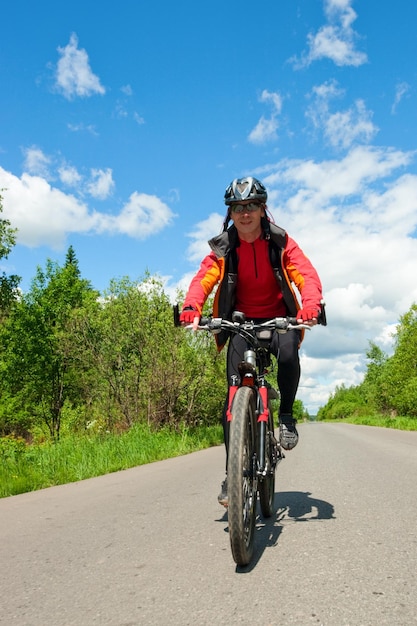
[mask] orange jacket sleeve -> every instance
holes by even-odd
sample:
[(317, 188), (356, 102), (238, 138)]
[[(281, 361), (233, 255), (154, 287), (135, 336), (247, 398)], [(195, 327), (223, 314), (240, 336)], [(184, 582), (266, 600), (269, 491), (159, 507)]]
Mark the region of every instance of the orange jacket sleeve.
[(224, 269), (224, 259), (218, 257), (212, 252), (204, 258), (197, 273), (192, 280), (184, 301), (183, 308), (190, 306), (194, 308), (201, 314), (203, 306), (211, 292), (223, 277)]
[(303, 308), (316, 308), (320, 311), (320, 304), (322, 300), (322, 287), (320, 279), (317, 272), (312, 264), (295, 241), (288, 236), (287, 244), (283, 252), (283, 268), (286, 272), (289, 278), (295, 285), (300, 293), (302, 301)]

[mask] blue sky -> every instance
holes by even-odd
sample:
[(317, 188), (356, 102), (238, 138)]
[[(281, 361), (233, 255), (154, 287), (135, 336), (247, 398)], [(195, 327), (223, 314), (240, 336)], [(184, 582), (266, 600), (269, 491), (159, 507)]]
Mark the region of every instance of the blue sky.
[(110, 1), (97, 6), (76, 0), (70, 3), (16, 1), (3, 7), (0, 46), (0, 186), (3, 190), (3, 213), (18, 230), (18, 243), (0, 270), (21, 275), (23, 290), (28, 288), (38, 265), (44, 267), (47, 258), (63, 263), (68, 245), (74, 246), (83, 276), (102, 292), (114, 277), (140, 278), (147, 270), (162, 277), (170, 294), (187, 285), (207, 249), (206, 240), (219, 232), (224, 212), (223, 193), (232, 178), (252, 174), (263, 180), (269, 191), (269, 207), (277, 223), (289, 231), (315, 264), (322, 278), (330, 326), (314, 329), (302, 345), (302, 378), (299, 395), (311, 413), (324, 403), (337, 384), (357, 384), (363, 377), (365, 352), (371, 339), (389, 353), (393, 327), (417, 298), (417, 175), (416, 171), (417, 59), (417, 4), (402, 0), (393, 4), (374, 0), (316, 0), (177, 2)]

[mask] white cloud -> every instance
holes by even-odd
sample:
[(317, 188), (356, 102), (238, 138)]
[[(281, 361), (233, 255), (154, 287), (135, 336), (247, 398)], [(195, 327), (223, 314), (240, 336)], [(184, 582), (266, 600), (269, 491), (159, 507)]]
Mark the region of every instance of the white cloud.
[(124, 103), (117, 101), (115, 107), (115, 116), (118, 118), (127, 118), (128, 116), (128, 112), (125, 107)]
[(367, 55), (361, 52), (356, 49), (356, 41), (358, 37), (357, 33), (353, 30), (352, 25), (356, 19), (357, 15), (351, 6), (353, 0), (325, 0), (324, 7), (328, 23), (323, 26), (314, 34), (310, 33), (307, 39), (309, 51), (299, 59), (295, 57), (291, 60), (296, 68), (304, 67), (309, 65), (313, 62), (322, 59), (329, 59), (339, 66), (359, 66), (367, 62)]
[(282, 107), (282, 98), (279, 93), (270, 92), (267, 90), (263, 90), (260, 98), (260, 102), (268, 102), (272, 104), (273, 110), (273, 114), (280, 114)]
[(69, 187), (76, 187), (80, 185), (82, 180), (82, 176), (74, 166), (66, 165), (62, 165), (64, 166), (59, 167), (58, 172), (61, 182), (65, 185)]
[(211, 213), (208, 218), (196, 224), (191, 232), (186, 235), (193, 241), (187, 249), (187, 256), (192, 263), (199, 263), (204, 256), (208, 254), (210, 250), (207, 241), (221, 232), (225, 215), (221, 215), (217, 213)]
[[(142, 125), (145, 123), (145, 119), (136, 111), (130, 112), (130, 108), (129, 103), (127, 99), (123, 100), (124, 101), (119, 100), (115, 103), (114, 116), (119, 119), (127, 119), (133, 117), (133, 119), (138, 125)], [(126, 95), (131, 95), (130, 93)]]
[(391, 113), (395, 114), (397, 110), (397, 108), (402, 99), (408, 94), (411, 88), (409, 84), (406, 82), (402, 82), (396, 85), (395, 99), (391, 109)]
[(55, 175), (55, 162), (58, 158), (47, 155), (39, 148), (34, 147), (24, 150), (25, 158), (24, 164), (25, 172), (50, 181), (58, 178), (64, 186), (74, 189), (78, 195), (82, 195), (87, 194), (97, 199), (104, 200), (112, 193), (115, 185), (112, 174), (112, 170), (109, 168), (104, 169), (92, 168), (88, 177), (80, 173), (77, 168), (65, 162), (57, 166)]
[(255, 127), (250, 133), (248, 138), (251, 143), (260, 144), (273, 140), (277, 139), (277, 133), (278, 123), (275, 117), (272, 117), (268, 119), (262, 116)]
[(372, 113), (367, 110), (363, 101), (358, 99), (352, 107), (346, 111), (330, 114), (325, 122), (324, 134), (332, 146), (346, 148), (350, 147), (354, 142), (359, 141), (369, 142), (374, 136), (378, 130), (371, 121)]
[(272, 111), (269, 118), (262, 116), (253, 130), (249, 134), (248, 139), (251, 143), (260, 144), (277, 139), (278, 120), (278, 116), (281, 112), (282, 108), (282, 100), (281, 95), (264, 89), (258, 101), (265, 103), (268, 103), (272, 105)]
[(95, 198), (104, 199), (108, 197), (111, 193), (114, 187), (114, 182), (112, 176), (112, 171), (109, 167), (105, 170), (99, 169), (91, 169), (91, 179), (87, 186), (88, 193)]
[[(0, 188), (4, 188), (3, 197), (3, 213), (5, 218), (10, 220), (13, 227), (18, 229), (17, 242), (28, 247), (47, 245), (56, 250), (61, 249), (65, 245), (67, 236), (71, 233), (85, 234), (106, 233), (113, 235), (122, 234), (139, 239), (144, 239), (153, 235), (171, 224), (175, 216), (171, 209), (157, 197), (134, 192), (128, 201), (118, 214), (111, 215), (90, 209), (88, 205), (73, 195), (66, 194), (59, 189), (50, 185), (44, 178), (25, 173), (19, 178), (0, 167)], [(103, 190), (110, 187), (109, 178), (105, 176), (100, 181), (103, 185)], [(71, 171), (67, 168), (66, 173), (60, 172), (70, 180)], [(72, 183), (78, 177), (74, 169)]]
[[(298, 397), (302, 398), (305, 405), (311, 414), (315, 414), (320, 406), (325, 405), (329, 398), (330, 394), (334, 392), (336, 386), (346, 385), (347, 386), (359, 384), (362, 381), (365, 367), (365, 360), (363, 355), (359, 354), (348, 354), (337, 357), (329, 358), (312, 358), (306, 355), (303, 346), (309, 343), (308, 337), (303, 344), (300, 352), (301, 368), (302, 373), (298, 393)], [(328, 330), (322, 327), (314, 329), (310, 334), (309, 337), (314, 334), (321, 334)]]
[(72, 132), (86, 132), (92, 135), (93, 136), (98, 136), (98, 133), (94, 125), (85, 125), (82, 123), (76, 124), (68, 123), (67, 125), (68, 129)]
[(24, 162), (24, 166), (27, 171), (32, 174), (41, 176), (47, 179), (51, 178), (49, 169), (51, 162), (51, 158), (44, 154), (42, 150), (36, 147), (32, 147), (24, 150), (25, 161)]
[(0, 178), (1, 186), (5, 188), (4, 197), (4, 214), (14, 227), (18, 229), (17, 242), (32, 247), (44, 244), (54, 249), (60, 249), (64, 245), (67, 234), (71, 232), (87, 232), (93, 229), (96, 219), (93, 213), (89, 213), (87, 206), (79, 201), (73, 196), (65, 194), (57, 188), (53, 188), (45, 179), (25, 173), (19, 178), (0, 168)]
[(345, 94), (345, 90), (339, 87), (336, 80), (332, 79), (321, 84), (313, 87), (312, 91), (313, 95), (317, 98), (317, 101), (322, 102), (322, 106), (327, 108), (329, 100), (343, 96)]
[(60, 57), (56, 69), (56, 87), (67, 99), (71, 99), (75, 96), (82, 97), (89, 97), (95, 94), (105, 95), (105, 88), (101, 85), (99, 77), (94, 74), (91, 69), (87, 52), (83, 49), (78, 49), (78, 40), (77, 35), (73, 33), (68, 44), (63, 48), (59, 47), (58, 50)]
[(312, 122), (314, 130), (322, 131), (325, 140), (333, 147), (347, 149), (353, 144), (361, 142), (368, 143), (379, 130), (372, 122), (372, 112), (366, 109), (365, 103), (361, 99), (357, 99), (352, 106), (343, 111), (330, 112), (330, 101), (344, 97), (346, 92), (339, 87), (337, 81), (331, 80), (314, 87), (308, 97), (313, 100), (306, 111), (306, 117)]
[(145, 123), (145, 119), (138, 113), (135, 111), (133, 114), (133, 118), (138, 125), (142, 125)]
[(133, 90), (130, 84), (128, 84), (126, 85), (121, 87), (121, 91), (127, 96), (132, 96), (133, 94)]
[(142, 193), (134, 192), (122, 209), (119, 215), (113, 216), (101, 214), (100, 219), (99, 232), (110, 232), (116, 234), (124, 234), (139, 239), (145, 239), (159, 232), (170, 225), (174, 219), (175, 215), (167, 205), (155, 196)]
[(308, 201), (307, 209), (311, 211), (327, 205), (333, 200), (343, 203), (346, 196), (353, 196), (364, 193), (370, 184), (390, 176), (399, 168), (409, 165), (414, 157), (414, 153), (392, 149), (378, 148), (370, 146), (358, 146), (352, 148), (341, 160), (333, 159), (316, 162), (312, 160), (283, 160), (277, 163), (274, 168), (263, 168), (268, 172), (265, 182), (272, 188), (269, 194), (271, 198), (284, 197), (291, 206), (304, 213), (303, 204)]

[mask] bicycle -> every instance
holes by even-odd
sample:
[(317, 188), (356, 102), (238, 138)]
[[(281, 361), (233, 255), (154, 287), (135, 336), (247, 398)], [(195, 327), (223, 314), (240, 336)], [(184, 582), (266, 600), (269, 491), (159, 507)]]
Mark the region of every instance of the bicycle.
[[(218, 318), (201, 318), (198, 329), (215, 333), (223, 330), (240, 335), (246, 340), (248, 347), (244, 354), (244, 359), (239, 365), (239, 378), (234, 376), (229, 389), (227, 416), (230, 426), (227, 470), (228, 492), (228, 512), (229, 534), (232, 555), (236, 564), (240, 566), (248, 565), (252, 558), (254, 549), (254, 536), (258, 495), (262, 515), (266, 518), (272, 516), (275, 490), (275, 473), (277, 466), (285, 457), (281, 447), (274, 434), (274, 421), (271, 401), (279, 397), (278, 393), (265, 378), (272, 360), (268, 348), (274, 332), (285, 332), (296, 329), (311, 329), (308, 325), (297, 323), (296, 318), (286, 317), (277, 318), (258, 324), (246, 320), (243, 313), (233, 312), (232, 321)], [(325, 325), (324, 308), (322, 308), (322, 318), (318, 321)], [(178, 309), (174, 315), (178, 324)]]

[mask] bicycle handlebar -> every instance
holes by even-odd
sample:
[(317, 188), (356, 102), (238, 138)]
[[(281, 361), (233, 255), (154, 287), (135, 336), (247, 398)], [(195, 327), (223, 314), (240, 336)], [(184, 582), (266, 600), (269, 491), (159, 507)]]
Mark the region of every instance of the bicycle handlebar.
[(237, 333), (241, 329), (248, 331), (274, 330), (286, 332), (287, 330), (304, 329), (311, 329), (310, 325), (297, 323), (296, 317), (277, 317), (262, 323), (256, 323), (252, 321), (247, 321), (243, 318), (236, 319), (231, 321), (220, 318), (201, 318), (198, 328), (200, 330), (207, 330), (211, 332), (226, 330)]
[[(254, 325), (254, 323), (246, 321), (243, 313), (236, 312), (232, 315), (235, 316), (235, 321), (231, 322), (225, 319), (208, 317), (200, 319), (199, 329), (212, 330), (231, 330), (236, 327), (236, 324), (251, 324), (262, 329), (273, 329), (284, 332), (293, 329), (312, 329), (308, 324), (298, 324), (296, 317), (278, 317), (261, 324)], [(325, 303), (321, 301), (321, 306), (317, 322), (320, 325), (326, 326), (327, 322), (325, 308)], [(173, 305), (174, 323), (175, 326), (181, 326), (179, 308), (178, 304)], [(224, 326), (221, 325), (223, 322)]]
[[(224, 330), (238, 334), (242, 330), (248, 332), (252, 331), (271, 330), (275, 330), (278, 332), (286, 332), (289, 330), (311, 330), (310, 324), (298, 323), (296, 317), (277, 317), (261, 323), (256, 323), (246, 319), (244, 314), (236, 311), (232, 316), (232, 321), (220, 318), (207, 317), (201, 318), (197, 330), (206, 330), (215, 333)], [(179, 308), (177, 303), (173, 308), (175, 326), (181, 326), (179, 318)], [(183, 328), (191, 328), (193, 325), (188, 325)]]

